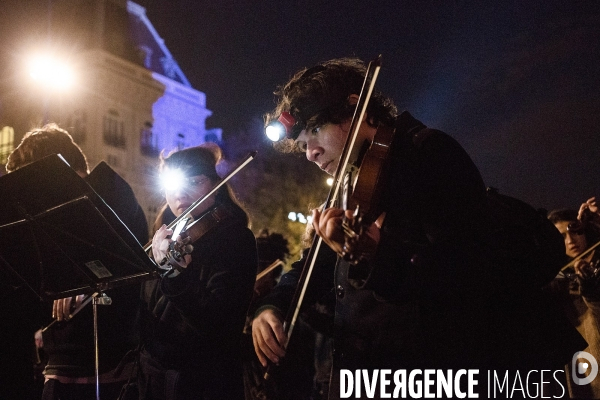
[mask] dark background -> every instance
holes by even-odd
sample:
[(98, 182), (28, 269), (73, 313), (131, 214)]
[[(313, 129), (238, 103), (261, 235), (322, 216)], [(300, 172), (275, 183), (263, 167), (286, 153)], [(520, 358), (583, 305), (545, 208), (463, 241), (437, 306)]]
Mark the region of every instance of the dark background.
[[(487, 184), (542, 208), (577, 207), (589, 197), (600, 194), (600, 186), (596, 175), (600, 165), (600, 150), (597, 139), (600, 125), (599, 67), (600, 55), (600, 1), (417, 1), (385, 0), (374, 1), (198, 0), (138, 0), (195, 89), (206, 92), (208, 107), (215, 113), (207, 121), (208, 127), (223, 127), (225, 137), (235, 137), (274, 106), (272, 91), (298, 69), (335, 57), (356, 56), (367, 60), (381, 53), (384, 61), (377, 88), (394, 98), (400, 109), (406, 109), (430, 127), (442, 129), (456, 138), (469, 152), (480, 169)], [(0, 41), (4, 58), (17, 51), (17, 41), (8, 39), (25, 35), (24, 27), (39, 23), (19, 0), (1, 0), (2, 26)]]

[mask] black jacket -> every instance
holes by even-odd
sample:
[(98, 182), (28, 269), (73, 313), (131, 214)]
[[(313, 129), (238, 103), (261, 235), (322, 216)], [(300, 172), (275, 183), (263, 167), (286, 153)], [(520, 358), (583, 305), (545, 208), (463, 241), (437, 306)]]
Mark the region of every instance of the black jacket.
[(227, 393), (241, 393), (242, 387), (240, 344), (246, 313), (251, 297), (258, 263), (255, 238), (242, 219), (215, 228), (193, 243), (192, 262), (177, 277), (146, 282), (142, 291), (143, 308), (141, 318), (141, 333), (145, 351), (165, 369), (174, 370), (193, 378), (190, 389), (199, 395), (211, 393), (218, 398), (228, 398)]

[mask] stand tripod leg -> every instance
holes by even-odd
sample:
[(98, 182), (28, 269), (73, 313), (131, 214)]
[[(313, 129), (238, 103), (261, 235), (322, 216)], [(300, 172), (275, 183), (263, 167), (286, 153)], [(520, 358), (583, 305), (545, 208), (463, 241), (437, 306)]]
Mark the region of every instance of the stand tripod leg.
[(110, 298), (105, 293), (98, 292), (93, 295), (92, 303), (93, 307), (93, 319), (94, 341), (95, 363), (95, 371), (96, 393), (96, 400), (100, 400), (100, 393), (99, 370), (99, 357), (98, 334), (98, 322), (97, 305), (110, 305), (112, 302)]
[(100, 400), (100, 394), (99, 371), (99, 361), (98, 338), (98, 326), (97, 315), (98, 297), (94, 295), (93, 300), (93, 318), (94, 340), (95, 364), (95, 370), (96, 392), (96, 400)]

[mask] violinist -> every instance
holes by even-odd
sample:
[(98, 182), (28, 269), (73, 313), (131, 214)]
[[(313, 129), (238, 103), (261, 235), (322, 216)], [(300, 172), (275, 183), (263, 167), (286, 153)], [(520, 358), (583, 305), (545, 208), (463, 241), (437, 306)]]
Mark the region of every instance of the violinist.
[[(590, 198), (580, 206), (579, 212), (573, 209), (559, 209), (551, 211), (548, 215), (548, 219), (554, 224), (564, 237), (567, 257), (575, 261), (572, 266), (566, 268), (557, 275), (547, 288), (564, 311), (571, 323), (576, 327), (588, 344), (584, 350), (600, 360), (600, 252), (594, 249), (580, 259), (576, 259), (600, 240), (600, 213), (595, 198)], [(589, 384), (581, 385), (574, 384), (572, 377), (576, 373), (569, 362), (567, 366), (569, 395), (573, 398), (600, 398), (600, 379), (594, 379)]]
[[(386, 163), (387, 179), (381, 193), (381, 211), (352, 244), (352, 251), (358, 256), (347, 262), (348, 243), (343, 225), (352, 226), (355, 210), (340, 206), (313, 211), (313, 226), (325, 243), (317, 257), (301, 312), (331, 291), (335, 294), (333, 366), (329, 394), (332, 399), (340, 395), (340, 370), (411, 369), (526, 368), (536, 364), (538, 368), (562, 367), (574, 351), (567, 336), (562, 338), (564, 353), (546, 352), (544, 344), (548, 338), (559, 340), (552, 332), (544, 332), (526, 313), (528, 300), (512, 284), (507, 273), (483, 238), (488, 232), (486, 190), (478, 169), (458, 142), (443, 132), (429, 128), (406, 112), (398, 113), (392, 99), (374, 90), (355, 142), (360, 147), (373, 141), (379, 129), (386, 128), (394, 131)], [(308, 69), (302, 69), (276, 91), (277, 106), (266, 118), (266, 125), (285, 117), (290, 128), (286, 137), (275, 144), (286, 152), (299, 151), (328, 174), (335, 175), (366, 71), (365, 63), (352, 57), (327, 61)], [(252, 323), (255, 350), (263, 365), (276, 364), (285, 356), (287, 339), (282, 322), (290, 305), (303, 263), (296, 263), (261, 304)]]
[[(43, 332), (44, 350), (49, 358), (44, 371), (45, 379), (43, 399), (96, 399), (94, 324), (92, 306), (85, 307), (69, 321), (68, 316), (73, 310), (73, 305), (82, 301), (83, 295), (56, 300), (48, 305), (43, 304), (40, 311), (42, 315), (27, 322), (27, 316), (40, 307), (40, 303), (19, 301), (17, 295), (26, 288), (22, 286), (4, 300), (9, 301), (11, 309), (21, 310), (15, 318), (1, 317), (6, 321), (11, 321), (12, 330), (22, 323), (38, 324), (36, 329), (43, 325), (49, 325), (51, 318), (60, 321)], [(95, 171), (90, 174), (86, 156), (68, 132), (53, 122), (27, 133), (17, 148), (9, 155), (6, 169), (9, 173), (52, 154), (61, 154), (78, 175), (85, 179), (127, 226), (142, 244), (148, 238), (148, 227), (144, 213), (128, 183), (118, 176)], [(112, 300), (112, 305), (98, 308), (98, 350), (101, 360), (99, 368), (100, 393), (108, 398), (116, 398), (131, 375), (133, 363), (121, 363), (130, 349), (136, 345), (134, 323), (138, 307), (140, 285), (132, 284), (105, 291)], [(12, 364), (14, 368), (4, 368), (18, 374), (18, 360), (2, 357), (6, 364)], [(16, 379), (12, 377), (4, 377), (2, 390), (13, 385)], [(25, 398), (15, 393), (0, 398)], [(30, 339), (33, 331), (20, 333)], [(1, 340), (5, 344), (18, 342), (13, 340)], [(15, 249), (15, 251), (30, 251), (30, 249)], [(11, 330), (3, 330), (4, 335)], [(6, 309), (3, 303), (0, 309)]]
[[(245, 316), (252, 294), (257, 266), (256, 239), (248, 227), (249, 218), (236, 202), (228, 187), (224, 185), (193, 210), (192, 215), (197, 221), (191, 228), (201, 227), (208, 213), (217, 210), (223, 218), (192, 243), (193, 252), (182, 257), (176, 265), (159, 280), (146, 282), (142, 290), (141, 331), (142, 350), (140, 356), (141, 374), (139, 382), (140, 399), (243, 399), (243, 384), (240, 354), (240, 345)], [(160, 170), (166, 202), (157, 219), (152, 244), (152, 256), (159, 262), (164, 259), (171, 243), (180, 239), (186, 232), (178, 237), (171, 237), (174, 231), (165, 225), (179, 216), (194, 202), (210, 192), (220, 179), (216, 171), (216, 165), (221, 156), (220, 148), (212, 143), (177, 151), (161, 159)]]

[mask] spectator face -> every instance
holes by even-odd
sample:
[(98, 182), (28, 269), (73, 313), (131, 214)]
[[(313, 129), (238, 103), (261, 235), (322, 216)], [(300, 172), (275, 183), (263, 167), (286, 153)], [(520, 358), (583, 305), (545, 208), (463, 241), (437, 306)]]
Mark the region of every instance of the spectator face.
[(565, 241), (566, 253), (569, 257), (575, 257), (584, 251), (587, 247), (587, 242), (585, 236), (583, 232), (579, 233), (568, 231), (568, 226), (571, 221), (558, 221), (555, 225), (558, 230), (562, 234)]

